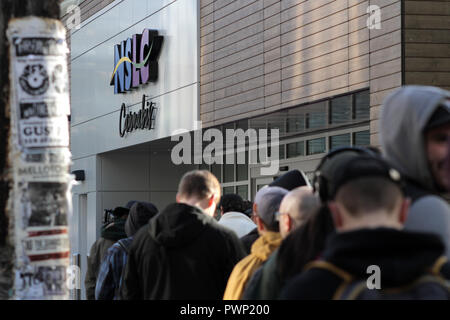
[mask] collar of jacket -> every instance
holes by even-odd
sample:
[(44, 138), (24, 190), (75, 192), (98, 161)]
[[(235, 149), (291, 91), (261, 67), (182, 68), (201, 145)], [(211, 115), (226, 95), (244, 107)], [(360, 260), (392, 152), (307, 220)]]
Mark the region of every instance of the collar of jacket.
[(425, 273), (444, 252), (444, 245), (438, 236), (432, 234), (406, 231), (387, 228), (375, 228), (373, 229), (364, 229), (334, 234), (328, 238), (325, 251), (323, 252), (322, 259), (330, 262), (357, 277), (366, 278), (371, 275), (367, 273), (367, 268), (372, 265), (376, 265), (380, 268), (382, 285), (397, 285), (406, 283), (415, 279)]
[(282, 241), (281, 234), (277, 232), (266, 231), (254, 242), (251, 248), (251, 254), (265, 261), (272, 253), (276, 249), (280, 246)]

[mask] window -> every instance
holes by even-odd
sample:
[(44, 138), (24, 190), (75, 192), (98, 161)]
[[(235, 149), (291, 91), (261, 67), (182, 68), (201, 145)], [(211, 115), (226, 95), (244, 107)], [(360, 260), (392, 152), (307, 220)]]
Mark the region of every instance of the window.
[(369, 146), (370, 144), (370, 131), (368, 130), (366, 131), (362, 131), (354, 133), (354, 145), (357, 146)]
[(367, 90), (354, 94), (355, 100), (355, 111), (354, 118), (360, 120), (370, 119), (370, 100), (369, 91)]
[(343, 124), (351, 121), (352, 115), (351, 110), (352, 112), (352, 98), (351, 94), (346, 96), (340, 97), (332, 99), (330, 107), (330, 124)]
[(223, 195), (228, 194), (234, 194), (234, 186), (230, 186), (232, 187), (224, 187), (223, 190)]
[[(236, 165), (236, 169), (237, 181), (249, 180), (248, 179), (248, 151), (246, 151), (245, 154), (245, 163), (243, 164), (238, 164)], [(237, 154), (236, 156), (236, 164), (237, 162)], [(242, 153), (244, 153), (243, 151)]]
[(305, 114), (291, 114), (293, 115), (289, 115), (289, 117), (287, 120), (287, 132), (290, 133), (299, 133), (304, 131), (305, 129)]
[(343, 135), (338, 135), (330, 137), (330, 150), (332, 150), (336, 148), (346, 146), (350, 146), (351, 144), (351, 138), (350, 134), (341, 134)]
[(321, 128), (326, 126), (326, 114), (323, 110), (323, 112), (311, 112), (306, 115), (306, 127), (309, 129), (316, 129)]
[(248, 200), (248, 185), (240, 185), (242, 186), (237, 186), (237, 194), (244, 200)]
[(211, 167), (211, 172), (215, 175), (219, 182), (222, 182), (221, 165), (219, 164), (212, 164)]
[(287, 144), (287, 158), (291, 158), (295, 157), (302, 156), (305, 154), (304, 151), (304, 141), (299, 141), (301, 142), (298, 142)]
[(323, 138), (321, 138), (310, 140), (307, 143), (307, 155), (312, 155), (316, 154), (323, 153), (326, 151), (326, 140), (324, 136)]
[(285, 145), (280, 145), (279, 148), (279, 159), (282, 160), (280, 159), (285, 159)]
[(223, 178), (224, 183), (230, 182), (234, 182), (235, 181), (234, 174), (234, 164), (225, 164), (223, 165), (224, 169), (224, 180)]

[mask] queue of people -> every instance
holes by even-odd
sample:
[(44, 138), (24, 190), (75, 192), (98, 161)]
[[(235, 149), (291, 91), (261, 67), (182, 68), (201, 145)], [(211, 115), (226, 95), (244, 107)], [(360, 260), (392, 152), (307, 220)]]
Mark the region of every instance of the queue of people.
[[(433, 87), (405, 86), (392, 93), (384, 102), (380, 118), (381, 151), (372, 147), (346, 147), (332, 150), (322, 159), (315, 172), (311, 187), (307, 186), (304, 176), (297, 170), (291, 171), (257, 192), (252, 205), (237, 195), (221, 195), (221, 187), (216, 177), (208, 171), (197, 170), (186, 173), (180, 181), (176, 199), (160, 212), (150, 203), (138, 202), (114, 209), (115, 219), (102, 230), (102, 237), (92, 246), (85, 283), (87, 298), (104, 300), (121, 299), (195, 299), (232, 300), (283, 299), (287, 300), (372, 299), (450, 299), (450, 207), (442, 195), (450, 190), (450, 92)], [(214, 218), (216, 210), (220, 211), (220, 220)]]

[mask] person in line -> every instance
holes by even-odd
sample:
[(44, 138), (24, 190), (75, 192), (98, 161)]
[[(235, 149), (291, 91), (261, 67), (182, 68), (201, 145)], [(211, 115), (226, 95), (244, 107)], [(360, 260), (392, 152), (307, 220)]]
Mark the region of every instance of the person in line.
[(102, 263), (98, 274), (95, 292), (95, 296), (96, 300), (120, 300), (119, 292), (122, 281), (122, 273), (127, 261), (129, 249), (133, 240), (133, 237), (139, 229), (148, 223), (148, 221), (158, 213), (158, 209), (152, 203), (135, 201), (131, 208), (125, 224), (125, 231), (128, 237), (117, 241), (113, 246), (109, 248), (105, 257)]
[(86, 300), (95, 300), (95, 291), (98, 273), (102, 261), (106, 254), (108, 249), (117, 241), (127, 237), (125, 230), (125, 223), (130, 210), (123, 207), (116, 207), (112, 213), (114, 221), (102, 227), (101, 233), (101, 237), (95, 241), (90, 250), (90, 254), (87, 258), (87, 270), (85, 280)]
[(239, 238), (243, 237), (252, 231), (257, 226), (248, 216), (243, 213), (243, 200), (239, 195), (235, 194), (227, 194), (223, 195), (219, 204), (221, 218), (218, 223), (223, 226), (228, 228), (234, 231)]
[(405, 192), (407, 197), (411, 198), (412, 202), (405, 226), (406, 230), (432, 232), (440, 235), (446, 245), (446, 254), (450, 259), (450, 208), (448, 203), (439, 195), (449, 190), (450, 182), (446, 173), (445, 159), (449, 153), (450, 123), (450, 92), (435, 87), (423, 86), (404, 86), (387, 97), (382, 108), (380, 123), (380, 141), (383, 154), (386, 158), (405, 178)]
[(245, 253), (241, 243), (234, 232), (218, 224), (213, 217), (220, 198), (220, 185), (216, 177), (207, 170), (195, 170), (185, 174), (180, 181), (175, 203), (169, 205), (136, 233), (129, 251), (128, 260), (124, 272), (120, 294), (121, 300), (142, 299), (165, 299), (178, 300), (219, 299), (223, 296), (228, 278), (236, 263), (244, 257)]
[[(278, 217), (280, 233), (283, 240), (287, 238), (289, 234), (306, 223), (316, 212), (320, 206), (320, 202), (317, 196), (313, 194), (312, 187), (299, 187), (289, 192), (283, 199), (280, 205), (279, 213)], [(280, 276), (277, 262), (279, 249), (278, 247), (269, 258), (254, 274), (244, 292), (243, 299), (247, 300), (266, 299), (276, 299), (282, 287), (283, 283)], [(293, 258), (299, 253), (292, 253)]]
[(241, 299), (248, 281), (256, 270), (267, 260), (272, 253), (281, 243), (281, 236), (279, 232), (279, 225), (276, 219), (276, 213), (278, 212), (281, 201), (289, 191), (279, 187), (265, 187), (256, 193), (253, 210), (256, 216), (257, 225), (260, 236), (252, 246), (250, 255), (240, 261), (233, 270), (228, 281), (223, 300), (237, 300)]
[[(280, 187), (288, 191), (292, 191), (296, 188), (303, 186), (309, 186), (307, 179), (303, 173), (295, 169), (288, 172), (277, 178), (269, 184), (269, 187)], [(241, 240), (247, 253), (250, 254), (252, 244), (259, 238), (259, 233), (257, 228), (255, 227), (252, 231), (245, 236), (241, 238)], [(251, 209), (251, 216), (252, 220), (256, 223), (256, 216)]]
[[(291, 280), (282, 291), (280, 299), (318, 299), (380, 299), (384, 298), (395, 299), (445, 299), (450, 298), (450, 294), (444, 280), (449, 278), (450, 270), (444, 254), (444, 244), (436, 234), (405, 231), (402, 226), (407, 217), (410, 201), (403, 196), (401, 174), (382, 159), (361, 155), (344, 163), (338, 170), (335, 182), (332, 188), (328, 205), (338, 232), (328, 238), (326, 246), (320, 260), (309, 263), (303, 272)], [(373, 279), (371, 270), (376, 270)]]

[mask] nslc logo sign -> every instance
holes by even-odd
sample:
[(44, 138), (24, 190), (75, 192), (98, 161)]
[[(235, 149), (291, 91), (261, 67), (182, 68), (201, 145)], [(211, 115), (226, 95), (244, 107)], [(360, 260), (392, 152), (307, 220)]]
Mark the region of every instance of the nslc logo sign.
[(155, 30), (145, 29), (141, 35), (136, 34), (114, 47), (114, 69), (111, 80), (110, 85), (114, 85), (114, 94), (123, 93), (137, 87), (150, 81), (156, 81), (158, 77), (158, 59), (163, 41), (163, 37), (158, 35), (158, 31)]

